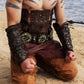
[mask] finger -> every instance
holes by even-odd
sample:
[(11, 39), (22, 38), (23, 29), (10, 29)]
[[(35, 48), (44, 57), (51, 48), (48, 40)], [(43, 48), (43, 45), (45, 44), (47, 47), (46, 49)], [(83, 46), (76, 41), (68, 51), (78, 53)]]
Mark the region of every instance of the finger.
[(23, 71), (25, 72), (24, 73), (32, 72), (34, 69), (27, 69)]
[(31, 64), (32, 64), (36, 65), (35, 61), (31, 58)]
[(75, 61), (76, 59), (75, 58), (71, 61)]
[(73, 61), (77, 59), (77, 56), (76, 55), (72, 55), (72, 59), (71, 57), (72, 61)]
[(74, 59), (76, 57), (72, 54), (69, 55), (69, 56), (72, 62)]
[(73, 56), (72, 59), (74, 61), (78, 58), (75, 56)]
[(72, 56), (75, 56), (71, 53), (70, 52), (69, 57), (72, 58)]
[(71, 61), (71, 60), (67, 55), (66, 60), (67, 63)]
[(33, 64), (29, 64), (26, 68), (30, 69), (34, 69), (34, 65)]

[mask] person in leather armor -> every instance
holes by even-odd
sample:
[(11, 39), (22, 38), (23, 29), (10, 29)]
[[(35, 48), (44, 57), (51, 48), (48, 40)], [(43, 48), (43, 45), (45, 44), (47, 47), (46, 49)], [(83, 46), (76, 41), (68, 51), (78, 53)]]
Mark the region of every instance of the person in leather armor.
[[(68, 28), (68, 23), (65, 17), (64, 10), (65, 9), (64, 0), (7, 0), (6, 3), (7, 18), (8, 26), (6, 29), (8, 40), (9, 45), (11, 54), (11, 70), (12, 84), (35, 84), (36, 82), (36, 78), (37, 66), (41, 68), (45, 71), (52, 74), (53, 75), (62, 80), (67, 80), (65, 81), (71, 80), (76, 76), (78, 71), (76, 66), (74, 62), (75, 61), (77, 57), (74, 52), (71, 38), (70, 31), (69, 26)], [(60, 40), (60, 42), (57, 42), (59, 41), (53, 39), (53, 31), (51, 26), (52, 20), (52, 15), (54, 12), (56, 19), (56, 23), (53, 24), (53, 26)], [(61, 45), (60, 43), (61, 41)]]

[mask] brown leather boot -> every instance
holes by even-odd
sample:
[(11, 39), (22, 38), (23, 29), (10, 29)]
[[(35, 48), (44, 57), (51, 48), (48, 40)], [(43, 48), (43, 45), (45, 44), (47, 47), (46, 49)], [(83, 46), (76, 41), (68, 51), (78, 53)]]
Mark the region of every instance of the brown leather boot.
[[(12, 80), (12, 84), (35, 84), (36, 82), (36, 75), (37, 69), (36, 68), (31, 72), (25, 73), (27, 74), (23, 73), (23, 72), (20, 66), (19, 64), (18, 66), (18, 63), (12, 59), (11, 60), (11, 72)], [(36, 62), (36, 60), (34, 56), (34, 55), (28, 57), (31, 58)]]

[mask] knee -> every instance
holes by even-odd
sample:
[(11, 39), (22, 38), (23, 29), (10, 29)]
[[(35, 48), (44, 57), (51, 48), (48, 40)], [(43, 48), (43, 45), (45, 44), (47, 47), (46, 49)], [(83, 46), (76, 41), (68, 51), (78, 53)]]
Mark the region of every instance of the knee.
[(60, 75), (63, 76), (61, 78), (62, 80), (67, 81), (71, 80), (75, 78), (78, 72), (77, 68), (75, 67), (74, 69), (66, 71)]
[(16, 76), (12, 76), (12, 84), (35, 84), (36, 80), (36, 73), (32, 73), (34, 74), (17, 74)]
[(65, 59), (53, 59), (55, 60), (51, 60), (53, 61), (51, 62), (54, 67), (55, 71), (52, 72), (53, 74), (54, 75), (58, 78), (62, 80), (64, 80), (68, 81), (74, 79), (78, 72), (78, 70), (74, 62), (67, 63), (63, 60)]

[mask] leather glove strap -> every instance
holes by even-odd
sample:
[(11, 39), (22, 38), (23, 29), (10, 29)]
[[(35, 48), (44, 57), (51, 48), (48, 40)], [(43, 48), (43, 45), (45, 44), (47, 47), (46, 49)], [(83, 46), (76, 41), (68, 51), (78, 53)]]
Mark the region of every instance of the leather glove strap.
[(70, 30), (68, 26), (68, 22), (65, 22), (61, 27), (58, 23), (54, 23), (53, 26), (55, 30), (56, 31), (59, 38), (63, 46), (63, 49), (65, 53), (70, 50), (71, 51), (73, 51), (73, 47), (70, 33)]
[(10, 49), (13, 54), (13, 59), (16, 59), (19, 64), (27, 58), (25, 50), (25, 47), (23, 42), (21, 38), (21, 32), (22, 34), (21, 25), (19, 24), (15, 24), (17, 25), (8, 26), (10, 27), (6, 28), (7, 35), (10, 48)]

